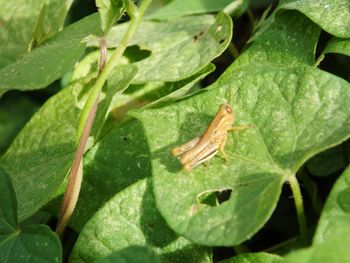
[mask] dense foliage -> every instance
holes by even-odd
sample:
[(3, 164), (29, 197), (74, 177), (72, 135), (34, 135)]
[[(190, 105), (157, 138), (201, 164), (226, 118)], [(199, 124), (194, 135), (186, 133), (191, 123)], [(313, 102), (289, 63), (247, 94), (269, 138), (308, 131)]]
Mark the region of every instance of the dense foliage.
[[(264, 0), (139, 0), (136, 4), (130, 0), (0, 1), (0, 262), (236, 262), (347, 262), (350, 243), (350, 161), (350, 62), (350, 2), (346, 0), (283, 0), (279, 2)], [(244, 125), (245, 129), (229, 133), (225, 149), (227, 161), (222, 153), (189, 171), (184, 171), (178, 159), (171, 154), (172, 149), (204, 133), (222, 103), (228, 103), (233, 109), (235, 117), (234, 126)]]

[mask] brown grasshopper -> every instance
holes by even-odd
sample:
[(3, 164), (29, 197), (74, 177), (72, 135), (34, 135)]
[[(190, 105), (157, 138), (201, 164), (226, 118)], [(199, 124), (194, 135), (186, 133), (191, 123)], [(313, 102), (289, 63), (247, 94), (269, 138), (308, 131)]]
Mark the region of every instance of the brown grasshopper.
[(224, 150), (227, 141), (228, 135), (228, 131), (238, 130), (246, 127), (243, 126), (239, 127), (232, 127), (234, 122), (235, 118), (232, 108), (229, 104), (226, 103), (221, 105), (214, 118), (207, 129), (201, 136), (194, 139), (178, 147), (175, 147), (172, 151), (173, 156), (181, 156), (179, 159), (185, 171), (189, 171), (196, 166), (212, 158), (220, 151), (222, 154), (224, 159), (227, 160), (227, 156)]

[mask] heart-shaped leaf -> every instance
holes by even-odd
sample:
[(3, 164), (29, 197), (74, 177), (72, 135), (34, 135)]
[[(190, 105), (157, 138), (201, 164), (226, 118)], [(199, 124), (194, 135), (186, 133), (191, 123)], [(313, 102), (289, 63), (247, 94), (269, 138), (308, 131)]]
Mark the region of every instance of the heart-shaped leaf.
[[(117, 193), (132, 184), (141, 179), (151, 175), (149, 151), (142, 126), (138, 120), (134, 119), (130, 119), (124, 123), (113, 126), (113, 122), (110, 132), (101, 139), (85, 156), (85, 165), (84, 178), (78, 202), (71, 219), (70, 224), (74, 229), (79, 230), (97, 210), (103, 203), (107, 201)], [(167, 96), (163, 97), (159, 102), (169, 101), (186, 95), (189, 88), (193, 86), (195, 82), (202, 78), (212, 70), (212, 65), (208, 67), (187, 79), (173, 83), (163, 83), (162, 87), (169, 90), (180, 88)], [(128, 93), (121, 96), (116, 100), (114, 105), (119, 112), (112, 113), (114, 116), (123, 118), (121, 108), (124, 105), (119, 103), (127, 102), (133, 94)], [(142, 97), (143, 101), (147, 98)], [(129, 105), (135, 105), (130, 102)], [(152, 85), (151, 82), (147, 87)], [(165, 91), (163, 89), (160, 93)]]
[(90, 219), (81, 232), (70, 257), (70, 263), (87, 262), (92, 262), (108, 254), (113, 251), (125, 248), (131, 245), (144, 245), (151, 246), (156, 253), (160, 256), (162, 262), (211, 262), (208, 249), (192, 244), (184, 238), (177, 236), (166, 224), (156, 208), (154, 198), (149, 180), (145, 179), (120, 192), (112, 198)]
[(17, 205), (15, 193), (7, 173), (4, 169), (0, 168), (0, 261), (6, 263), (19, 262), (17, 263), (52, 262), (61, 262), (61, 246), (58, 237), (45, 225), (34, 225), (19, 229), (17, 223)]
[[(312, 156), (321, 151), (341, 142), (350, 136), (350, 111), (348, 104), (350, 97), (349, 84), (342, 79), (302, 63), (301, 54), (296, 54), (294, 63), (289, 63), (294, 56), (283, 56), (284, 43), (290, 47), (289, 41), (276, 42), (265, 45), (266, 49), (262, 52), (253, 45), (244, 58), (225, 72), (216, 84), (212, 86), (208, 92), (167, 107), (135, 113), (144, 125), (151, 153), (154, 191), (158, 208), (172, 229), (198, 244), (228, 246), (238, 244), (247, 239), (264, 225), (269, 218), (277, 203), (283, 182), (295, 174), (299, 167)], [(181, 172), (180, 162), (169, 152), (174, 148), (202, 134), (222, 103), (229, 103), (233, 108), (236, 118), (236, 124), (249, 125), (253, 127), (229, 136), (226, 149), (230, 160), (226, 163), (219, 158), (213, 158), (208, 167), (200, 166), (189, 173)], [(290, 21), (298, 21), (302, 24), (308, 22), (301, 15), (293, 12), (283, 14), (274, 20), (280, 27), (272, 26), (261, 35), (262, 39), (273, 30), (278, 30), (274, 34), (278, 36), (290, 31), (301, 33), (295, 39), (310, 46), (315, 45), (310, 39), (304, 40), (305, 33), (297, 29), (299, 25)], [(207, 203), (208, 198), (218, 197), (218, 204)], [(221, 193), (231, 196), (222, 200)], [(309, 48), (304, 55), (309, 56)]]

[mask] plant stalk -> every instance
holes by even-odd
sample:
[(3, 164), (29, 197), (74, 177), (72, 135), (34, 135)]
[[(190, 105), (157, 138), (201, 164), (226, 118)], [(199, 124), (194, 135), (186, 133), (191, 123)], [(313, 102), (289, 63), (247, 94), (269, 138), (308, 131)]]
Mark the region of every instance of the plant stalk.
[(105, 66), (103, 68), (106, 59), (102, 56), (106, 56), (106, 46), (104, 41), (100, 41), (101, 49), (101, 53), (99, 70), (99, 74), (94, 86), (85, 104), (79, 120), (76, 139), (77, 143), (77, 149), (70, 173), (69, 180), (62, 204), (58, 223), (56, 229), (56, 233), (61, 236), (73, 212), (79, 196), (83, 173), (83, 157), (86, 146), (91, 130), (98, 106), (99, 99), (102, 88), (109, 75), (118, 63), (136, 29), (140, 22), (144, 13), (152, 0), (143, 0), (138, 9), (131, 0), (125, 0), (126, 9), (131, 19), (128, 30), (123, 37), (119, 45)]
[(305, 217), (303, 201), (298, 181), (297, 180), (295, 175), (291, 175), (290, 177), (289, 175), (288, 181), (290, 185), (292, 191), (295, 204), (297, 216), (300, 232), (301, 240), (305, 246), (307, 243), (307, 230), (306, 217)]

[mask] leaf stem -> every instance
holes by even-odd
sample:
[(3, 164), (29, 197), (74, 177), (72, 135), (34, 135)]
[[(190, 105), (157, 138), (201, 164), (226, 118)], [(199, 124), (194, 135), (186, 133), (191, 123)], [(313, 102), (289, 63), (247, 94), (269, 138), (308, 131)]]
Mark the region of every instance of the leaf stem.
[(239, 56), (239, 52), (233, 42), (230, 42), (228, 46), (228, 49), (234, 59), (235, 59)]
[[(140, 22), (143, 15), (152, 0), (143, 0), (138, 9), (131, 0), (125, 0), (126, 9), (131, 19), (128, 30), (123, 37), (119, 45), (105, 66), (100, 72), (93, 88), (85, 104), (80, 117), (78, 125), (76, 141), (77, 141), (77, 149), (70, 173), (69, 180), (62, 204), (58, 224), (55, 232), (60, 236), (63, 232), (73, 212), (79, 196), (83, 173), (83, 163), (82, 161), (87, 141), (89, 137), (97, 109), (101, 90), (109, 75), (118, 63), (137, 27)], [(100, 70), (103, 65), (105, 44), (102, 40), (101, 47)]]
[(291, 175), (290, 177), (289, 175), (288, 181), (290, 185), (292, 191), (295, 204), (298, 222), (300, 231), (301, 239), (303, 243), (303, 244), (307, 244), (307, 227), (305, 215), (303, 201), (299, 185), (295, 175)]

